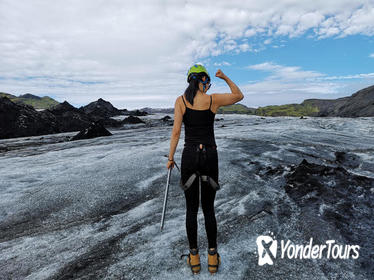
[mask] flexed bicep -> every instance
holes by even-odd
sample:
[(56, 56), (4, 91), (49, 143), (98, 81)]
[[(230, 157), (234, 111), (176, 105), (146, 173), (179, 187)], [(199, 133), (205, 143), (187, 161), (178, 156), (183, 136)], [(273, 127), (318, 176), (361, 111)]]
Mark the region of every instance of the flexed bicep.
[(214, 99), (217, 106), (223, 106), (235, 104), (237, 102), (243, 99), (243, 97), (242, 96), (230, 93), (224, 93), (220, 94), (216, 93), (218, 94), (214, 94)]

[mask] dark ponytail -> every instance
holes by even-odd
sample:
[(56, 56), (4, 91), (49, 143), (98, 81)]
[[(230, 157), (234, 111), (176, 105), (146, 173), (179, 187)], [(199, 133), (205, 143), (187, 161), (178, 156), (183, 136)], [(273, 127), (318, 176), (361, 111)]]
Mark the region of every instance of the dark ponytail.
[(185, 91), (185, 95), (188, 102), (193, 106), (193, 101), (196, 94), (199, 89), (199, 83), (203, 76), (207, 76), (203, 74), (195, 74), (191, 76), (189, 84)]

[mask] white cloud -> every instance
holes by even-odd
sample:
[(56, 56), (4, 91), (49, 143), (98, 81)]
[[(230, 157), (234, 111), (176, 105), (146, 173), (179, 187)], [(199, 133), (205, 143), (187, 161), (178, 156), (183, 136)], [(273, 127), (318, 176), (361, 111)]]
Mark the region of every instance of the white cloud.
[(284, 66), (272, 63), (273, 62), (267, 62), (263, 63), (254, 65), (251, 65), (247, 67), (248, 69), (266, 71), (271, 72), (271, 75), (266, 79), (270, 80), (279, 79), (292, 80), (311, 79), (315, 79), (316, 77), (320, 77), (324, 76), (324, 75), (315, 71), (305, 71), (300, 69), (300, 67), (288, 66)]
[(268, 38), (270, 39), (266, 39), (264, 42), (265, 45), (271, 44), (272, 40), (273, 39)]
[(369, 55), (370, 58), (374, 58), (374, 53), (373, 53)]
[(344, 80), (361, 79), (369, 79), (374, 78), (374, 73), (363, 73), (359, 74), (350, 75), (340, 76), (332, 76), (326, 77), (323, 79), (330, 80)]
[[(356, 34), (374, 35), (374, 10), (372, 1), (333, 0), (329, 1), (279, 1), (273, 0), (259, 1), (205, 1), (203, 7), (213, 7), (203, 10), (200, 1), (145, 0), (140, 2), (113, 0), (109, 1), (89, 0), (24, 1), (2, 0), (0, 4), (0, 90), (16, 94), (28, 92), (39, 95), (53, 94), (59, 101), (66, 99), (75, 104), (85, 104), (100, 97), (114, 99), (113, 104), (121, 108), (129, 108), (147, 106), (170, 106), (175, 102), (170, 96), (171, 91), (176, 96), (182, 93), (186, 85), (185, 74), (189, 66), (194, 62), (227, 53), (256, 52), (261, 51), (261, 46), (256, 46), (250, 41), (255, 35), (274, 37), (281, 35), (292, 37), (299, 36), (310, 30), (315, 37), (344, 36)], [(293, 78), (309, 77), (318, 74), (312, 71), (302, 71), (291, 67), (273, 72), (275, 76), (283, 74)], [(152, 95), (164, 97), (150, 99), (148, 103), (142, 97)], [(265, 38), (265, 43), (270, 43), (271, 38)], [(37, 79), (24, 79), (38, 75)]]
[(238, 46), (239, 50), (238, 48), (237, 53), (241, 52), (245, 52), (250, 51), (252, 50), (250, 45), (246, 43), (242, 43), (244, 44), (241, 44)]
[(223, 62), (216, 62), (212, 65), (217, 66), (231, 66), (231, 63), (230, 63), (226, 61), (221, 61)]

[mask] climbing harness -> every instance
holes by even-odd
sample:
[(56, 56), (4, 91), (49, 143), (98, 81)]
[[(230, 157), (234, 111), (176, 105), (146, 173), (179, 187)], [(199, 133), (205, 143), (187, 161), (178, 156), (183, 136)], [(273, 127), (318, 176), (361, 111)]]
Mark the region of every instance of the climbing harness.
[[(209, 184), (214, 190), (218, 191), (220, 188), (219, 184), (212, 178), (206, 174), (202, 174), (198, 171), (196, 171), (190, 176), (184, 184), (183, 184), (182, 179), (181, 177), (180, 183), (180, 187), (185, 191), (192, 185), (196, 178), (199, 178), (200, 182), (205, 182)], [(206, 150), (206, 145), (200, 144), (198, 144), (196, 152), (197, 152), (196, 157), (196, 166), (198, 166), (199, 160), (199, 158), (202, 158), (205, 163), (207, 159)]]

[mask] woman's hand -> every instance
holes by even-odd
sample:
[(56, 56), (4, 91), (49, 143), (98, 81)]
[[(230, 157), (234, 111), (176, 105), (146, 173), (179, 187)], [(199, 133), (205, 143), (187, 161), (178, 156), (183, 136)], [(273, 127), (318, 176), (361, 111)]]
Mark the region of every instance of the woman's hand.
[(219, 78), (224, 79), (226, 78), (226, 75), (220, 70), (222, 69), (218, 69), (215, 75), (215, 76)]
[(174, 166), (174, 161), (172, 161), (168, 160), (167, 165), (166, 164), (167, 169), (175, 167)]

